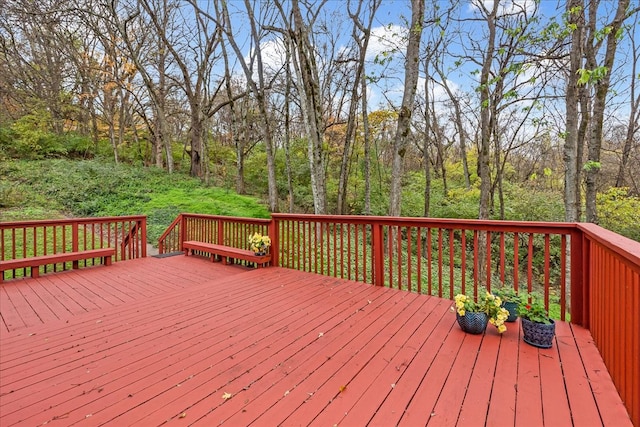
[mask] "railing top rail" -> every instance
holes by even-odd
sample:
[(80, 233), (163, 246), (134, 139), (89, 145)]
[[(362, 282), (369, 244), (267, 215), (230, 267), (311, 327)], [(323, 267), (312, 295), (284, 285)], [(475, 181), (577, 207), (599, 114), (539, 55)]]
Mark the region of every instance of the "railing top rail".
[(76, 223), (94, 223), (120, 221), (136, 221), (145, 219), (147, 217), (143, 215), (132, 215), (128, 216), (97, 217), (72, 218), (64, 219), (42, 220), (12, 221), (0, 221), (0, 228), (4, 229), (50, 225), (68, 225)]
[(158, 240), (159, 242), (164, 241), (182, 219), (182, 213), (175, 218), (172, 222), (165, 230)]
[(576, 231), (576, 223), (519, 221), (493, 220), (459, 219), (415, 217), (360, 216), (354, 215), (326, 215), (304, 214), (275, 214), (271, 216), (276, 220), (301, 220), (315, 222), (364, 224), (377, 223), (395, 226), (423, 226), (437, 228), (465, 229), (491, 231), (550, 233), (555, 234), (566, 234)]
[(640, 243), (597, 225), (590, 223), (578, 223), (577, 228), (581, 230), (588, 239), (595, 241), (607, 248), (619, 256), (628, 261), (640, 271)]
[(184, 213), (180, 214), (184, 217), (189, 218), (214, 219), (221, 220), (228, 222), (248, 223), (253, 224), (263, 224), (268, 225), (271, 221), (271, 219), (259, 218), (238, 217), (218, 215), (201, 214)]

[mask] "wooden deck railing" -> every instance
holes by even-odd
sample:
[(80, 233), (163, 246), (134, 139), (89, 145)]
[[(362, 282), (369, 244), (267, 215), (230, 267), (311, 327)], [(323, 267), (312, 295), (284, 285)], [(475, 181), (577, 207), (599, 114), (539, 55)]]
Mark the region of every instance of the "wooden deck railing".
[[(121, 217), (77, 218), (71, 219), (6, 222), (0, 222), (0, 261), (10, 260), (103, 248), (112, 248), (116, 251), (112, 260), (117, 261), (138, 258), (146, 256), (146, 216), (123, 216)], [(40, 267), (41, 272), (71, 269), (71, 263), (45, 265)], [(5, 279), (24, 276), (27, 272), (23, 269), (4, 271)], [(93, 259), (81, 261), (81, 266), (92, 265)]]
[(438, 219), (296, 215), (274, 214), (277, 248), (273, 251), (275, 265), (434, 295), (452, 299), (455, 293), (473, 290), (476, 295), (479, 286), (492, 287), (503, 283), (517, 290), (538, 291), (544, 295), (546, 305), (557, 318), (568, 319), (589, 329), (613, 380), (635, 424), (640, 426), (640, 244), (592, 224), (545, 223)]
[[(477, 293), (481, 286), (491, 289), (502, 284), (518, 290), (537, 291), (544, 295), (546, 305), (555, 317), (581, 325), (589, 329), (613, 380), (635, 424), (640, 424), (640, 244), (592, 224), (462, 220), (445, 219), (273, 214), (271, 220), (191, 214), (181, 214), (159, 239), (159, 253), (182, 251), (182, 241), (193, 240), (247, 249), (249, 236), (257, 231), (272, 238), (272, 264), (280, 266), (452, 299), (457, 292)], [(146, 256), (146, 218), (142, 216), (0, 223), (0, 261), (109, 247), (116, 249), (115, 261)], [(11, 270), (4, 273), (7, 279), (22, 276), (27, 272)], [(67, 269), (71, 266), (53, 264), (50, 269)]]
[(160, 254), (183, 251), (182, 242), (191, 240), (228, 246), (243, 249), (249, 249), (248, 237), (256, 232), (268, 236), (271, 220), (266, 219), (244, 218), (197, 214), (181, 214), (172, 223), (159, 239), (158, 248)]
[(256, 231), (269, 234), (273, 242), (271, 250), (273, 265), (354, 280), (452, 299), (457, 292), (477, 293), (480, 287), (492, 288), (504, 284), (517, 290), (541, 292), (553, 316), (589, 328), (612, 378), (635, 424), (640, 425), (640, 271), (640, 244), (591, 224), (463, 220), (446, 219), (272, 214), (272, 221), (182, 214), (160, 240), (161, 253), (180, 250), (182, 240), (196, 240), (246, 248), (248, 235)]
[(593, 224), (578, 224), (577, 226), (583, 233), (583, 249), (581, 253), (584, 260), (584, 313), (583, 326), (589, 329), (621, 397), (624, 402), (635, 425), (640, 427), (640, 243), (631, 240)]
[(537, 291), (544, 295), (546, 305), (558, 318), (565, 319), (570, 307), (570, 274), (583, 260), (579, 257), (570, 258), (572, 236), (579, 236), (574, 226), (564, 223), (526, 223), (518, 222), (350, 216), (329, 216), (273, 214), (279, 245), (274, 252), (276, 265), (297, 269), (453, 299), (458, 292), (477, 292), (481, 286), (491, 289), (502, 285), (529, 292)]

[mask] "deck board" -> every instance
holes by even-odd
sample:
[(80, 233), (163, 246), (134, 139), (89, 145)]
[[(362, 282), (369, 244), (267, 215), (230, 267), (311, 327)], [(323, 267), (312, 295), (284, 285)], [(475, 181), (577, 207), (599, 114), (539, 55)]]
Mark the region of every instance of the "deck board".
[(0, 311), (4, 328), (0, 334), (0, 426), (87, 423), (94, 425), (159, 425), (165, 423), (187, 425), (435, 425), (631, 425), (587, 330), (559, 322), (555, 347), (541, 351), (522, 342), (519, 322), (509, 324), (509, 330), (501, 337), (490, 327), (484, 335), (466, 335), (458, 328), (448, 300), (281, 268), (251, 269), (224, 265), (195, 257), (180, 256), (137, 260), (4, 282), (0, 289)]

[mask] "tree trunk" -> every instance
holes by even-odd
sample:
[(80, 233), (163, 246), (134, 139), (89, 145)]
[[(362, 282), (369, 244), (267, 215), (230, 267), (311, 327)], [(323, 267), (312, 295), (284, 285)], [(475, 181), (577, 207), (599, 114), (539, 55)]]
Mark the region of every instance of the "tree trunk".
[(191, 146), (190, 153), (190, 175), (193, 177), (203, 178), (203, 142), (202, 138), (203, 134), (203, 120), (200, 113), (199, 104), (191, 105), (191, 119), (190, 142)]
[(429, 100), (430, 99), (429, 92), (429, 74), (428, 70), (429, 63), (427, 59), (425, 62), (425, 81), (424, 85), (425, 97), (425, 110), (424, 114), (425, 126), (423, 145), (423, 164), (425, 176), (424, 201), (423, 217), (429, 217), (430, 213), (430, 201), (432, 177), (431, 177), (429, 149), (430, 133), (431, 127), (430, 123)]
[(364, 195), (364, 215), (371, 215), (371, 187), (370, 178), (371, 174), (370, 133), (368, 116), (367, 112), (368, 108), (366, 88), (366, 74), (364, 70), (360, 80), (361, 86), (361, 93), (363, 132), (364, 156), (364, 184), (365, 188)]
[[(596, 200), (600, 170), (600, 158), (603, 134), (603, 124), (607, 95), (610, 87), (611, 73), (614, 63), (618, 42), (618, 32), (623, 25), (630, 0), (619, 0), (616, 14), (612, 22), (608, 27), (610, 30), (606, 39), (606, 49), (603, 63), (604, 75), (595, 81), (595, 94), (593, 106), (592, 122), (588, 142), (588, 161), (585, 168), (586, 186), (586, 222), (598, 223)], [(592, 1), (589, 5), (589, 20), (592, 32), (596, 25), (598, 2)], [(590, 40), (586, 51), (588, 63), (595, 65), (596, 54), (594, 44), (595, 40)]]
[[(285, 106), (285, 132), (284, 137), (285, 159), (286, 174), (287, 178), (288, 199), (288, 209), (289, 213), (293, 213), (295, 208), (294, 191), (292, 171), (290, 148), (291, 141), (290, 130), (291, 125), (290, 120), (291, 87), (292, 83), (291, 72), (290, 67), (286, 67), (285, 100), (284, 98)], [(290, 63), (291, 52), (288, 48), (286, 51), (286, 64)]]
[(496, 30), (495, 18), (497, 13), (498, 6), (498, 2), (494, 2), (492, 10), (487, 16), (487, 24), (489, 33), (489, 37), (487, 41), (487, 49), (484, 54), (483, 63), (480, 79), (480, 106), (481, 110), (480, 115), (481, 120), (480, 127), (480, 144), (478, 156), (478, 166), (481, 183), (480, 191), (479, 219), (489, 219), (491, 210), (490, 204), (491, 200), (490, 157), (492, 127), (492, 112), (493, 108), (490, 104), (490, 83), (491, 67), (494, 55), (495, 46)]
[(401, 199), (404, 159), (410, 131), (411, 117), (414, 104), (419, 72), (420, 43), (422, 34), (425, 5), (424, 0), (411, 0), (412, 8), (411, 25), (409, 29), (409, 37), (405, 62), (405, 78), (403, 98), (397, 122), (397, 126), (393, 144), (392, 172), (390, 190), (389, 216), (401, 216)]
[(324, 132), (323, 127), (323, 110), (318, 78), (318, 72), (315, 60), (315, 53), (308, 37), (308, 27), (303, 21), (298, 0), (292, 0), (292, 7), (294, 22), (294, 38), (297, 56), (297, 71), (299, 75), (301, 103), (308, 141), (309, 160), (311, 184), (314, 203), (315, 214), (325, 214), (327, 209), (326, 200), (326, 186), (325, 167), (323, 155)]
[[(353, 15), (350, 11), (349, 14), (354, 23), (352, 32), (352, 36), (359, 48), (359, 55), (353, 85), (345, 135), (345, 139), (340, 171), (339, 178), (337, 201), (338, 214), (345, 214), (347, 197), (348, 181), (350, 170), (351, 145), (355, 137), (355, 133), (357, 121), (358, 94), (363, 92), (366, 88), (359, 91), (361, 81), (364, 75), (366, 54), (370, 36), (370, 31), (375, 13), (380, 4), (380, 0), (372, 2), (368, 25), (366, 29), (358, 19), (363, 1), (358, 2), (358, 8)], [(362, 38), (358, 36), (357, 29), (362, 33)]]
[(566, 125), (563, 158), (565, 169), (564, 191), (565, 221), (570, 222), (575, 222), (579, 220), (579, 213), (580, 195), (578, 189), (580, 175), (578, 165), (580, 160), (578, 156), (579, 130), (578, 124), (579, 120), (578, 108), (579, 102), (578, 71), (581, 67), (584, 20), (582, 0), (569, 0), (566, 7), (569, 18), (569, 25), (576, 25), (571, 37), (570, 60), (565, 97), (566, 111)]

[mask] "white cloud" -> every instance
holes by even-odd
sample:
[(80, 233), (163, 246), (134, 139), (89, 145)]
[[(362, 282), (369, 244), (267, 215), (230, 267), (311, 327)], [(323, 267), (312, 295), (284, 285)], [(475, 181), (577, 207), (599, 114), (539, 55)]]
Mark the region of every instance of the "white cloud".
[[(282, 38), (278, 37), (273, 39), (262, 42), (260, 46), (261, 50), (263, 69), (268, 73), (276, 72), (282, 68), (286, 59), (286, 52)], [(248, 53), (244, 59), (245, 63), (249, 64), (251, 59), (252, 52)], [(254, 61), (253, 68), (254, 73), (257, 72), (257, 65)]]
[(372, 28), (369, 43), (367, 49), (366, 60), (373, 60), (376, 56), (380, 55), (384, 52), (388, 52), (398, 50), (404, 53), (408, 29), (397, 25), (390, 25)]

